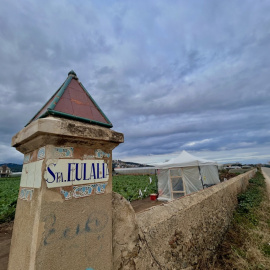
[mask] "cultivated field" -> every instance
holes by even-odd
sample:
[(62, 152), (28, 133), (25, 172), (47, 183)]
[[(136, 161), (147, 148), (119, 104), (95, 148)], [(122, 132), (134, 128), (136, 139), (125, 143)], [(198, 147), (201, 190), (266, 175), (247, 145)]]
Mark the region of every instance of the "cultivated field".
[(0, 223), (7, 222), (8, 222), (13, 219), (15, 214), (16, 204), (18, 196), (19, 187), (20, 183), (20, 177), (13, 177), (15, 178), (9, 177), (11, 178), (0, 178)]
[[(113, 176), (113, 191), (119, 193), (128, 200), (132, 201), (148, 197), (151, 193), (155, 193), (157, 189), (156, 188), (155, 176), (151, 176), (152, 180), (151, 184), (149, 176), (137, 175), (121, 175), (117, 176)], [(0, 223), (8, 222), (14, 219), (15, 212), (19, 189), (20, 181), (20, 177), (11, 177), (9, 178), (0, 178)]]
[(131, 201), (137, 200), (141, 198), (146, 198), (147, 196), (148, 198), (151, 193), (156, 193), (157, 191), (157, 187), (155, 179), (155, 176), (139, 175), (116, 175), (118, 176), (113, 176), (113, 191), (118, 193), (120, 194), (128, 200)]

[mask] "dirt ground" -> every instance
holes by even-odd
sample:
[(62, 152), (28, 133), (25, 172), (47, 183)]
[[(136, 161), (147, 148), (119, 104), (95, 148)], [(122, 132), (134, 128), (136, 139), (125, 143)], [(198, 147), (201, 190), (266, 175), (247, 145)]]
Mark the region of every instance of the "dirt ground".
[(13, 226), (13, 222), (8, 223), (0, 224), (0, 270), (5, 270), (7, 269), (8, 261), (10, 246), (11, 239)]
[(237, 174), (229, 172), (230, 171), (224, 170), (223, 171), (219, 173), (219, 177), (221, 182), (225, 181), (224, 180), (225, 177), (227, 180), (228, 180), (236, 176), (237, 176)]
[[(0, 270), (7, 270), (9, 254), (11, 239), (13, 226), (13, 222), (9, 222), (11, 223), (6, 223), (0, 224)], [(132, 208), (133, 206), (135, 213), (140, 212), (146, 209), (156, 205), (162, 204), (163, 202), (156, 201), (152, 201), (151, 202), (150, 197), (144, 199), (131, 202)]]
[(163, 203), (165, 202), (161, 202), (156, 200), (154, 201), (150, 200), (150, 197), (140, 200), (138, 200), (131, 202), (131, 204), (135, 212), (136, 213), (140, 212), (151, 207), (162, 204)]

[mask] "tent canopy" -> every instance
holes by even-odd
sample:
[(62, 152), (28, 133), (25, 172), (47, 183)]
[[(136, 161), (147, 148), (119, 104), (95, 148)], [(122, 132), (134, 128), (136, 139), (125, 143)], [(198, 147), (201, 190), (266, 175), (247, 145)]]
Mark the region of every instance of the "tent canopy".
[(190, 154), (184, 150), (184, 151), (181, 152), (181, 154), (174, 158), (166, 162), (156, 165), (156, 169), (166, 169), (180, 167), (190, 167), (194, 166), (213, 165), (218, 165), (217, 162), (204, 159), (196, 157)]
[(176, 199), (191, 193), (196, 192), (207, 187), (214, 185), (220, 182), (219, 177), (218, 171), (217, 162), (211, 161), (196, 157), (190, 154), (183, 150), (180, 155), (168, 161), (163, 163), (156, 166), (158, 179), (158, 188), (159, 196), (158, 200), (165, 201)]

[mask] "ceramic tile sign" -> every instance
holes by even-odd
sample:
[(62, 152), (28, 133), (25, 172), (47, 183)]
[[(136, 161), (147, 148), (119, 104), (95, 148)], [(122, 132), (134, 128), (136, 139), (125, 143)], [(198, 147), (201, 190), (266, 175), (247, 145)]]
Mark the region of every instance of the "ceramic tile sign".
[(72, 147), (55, 147), (53, 151), (53, 154), (54, 158), (69, 158), (73, 157), (74, 148)]
[(67, 186), (77, 185), (92, 184), (103, 182), (108, 182), (109, 178), (108, 164), (103, 160), (92, 160), (70, 159), (49, 159), (46, 163), (46, 169), (44, 175), (48, 188), (62, 187)]
[(43, 160), (38, 161), (25, 164), (23, 166), (21, 178), (20, 186), (22, 187), (39, 188), (41, 187), (42, 172), (41, 174)]

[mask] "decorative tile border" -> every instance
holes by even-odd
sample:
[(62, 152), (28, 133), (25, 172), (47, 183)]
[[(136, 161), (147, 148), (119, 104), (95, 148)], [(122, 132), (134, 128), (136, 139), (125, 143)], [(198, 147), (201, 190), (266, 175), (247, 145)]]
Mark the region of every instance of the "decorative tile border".
[(102, 157), (106, 158), (110, 158), (110, 154), (105, 152), (100, 149), (96, 149), (95, 151), (95, 155), (86, 155), (86, 153), (83, 157), (83, 159), (87, 159), (100, 158), (104, 158)]
[(100, 149), (96, 149), (98, 150), (95, 150), (95, 157), (97, 158), (101, 158), (105, 157), (106, 158), (110, 158), (110, 154), (108, 153), (106, 153)]
[(83, 159), (92, 159), (96, 157), (93, 155), (86, 155), (86, 153), (83, 157)]
[(33, 192), (34, 194), (34, 189), (32, 189), (22, 188), (20, 191), (19, 195), (19, 199), (23, 200), (30, 201), (32, 200)]
[(69, 158), (73, 157), (74, 149), (73, 147), (55, 147), (53, 151), (53, 157), (56, 158)]
[(23, 163), (27, 163), (30, 162), (31, 158), (31, 155), (29, 154), (25, 155), (24, 158)]
[(96, 183), (98, 184), (93, 184), (81, 186), (73, 186), (73, 189), (70, 191), (64, 190), (62, 187), (60, 193), (64, 195), (65, 200), (69, 200), (73, 198), (80, 198), (87, 197), (94, 194), (101, 194), (105, 193), (106, 187), (108, 183)]
[(37, 155), (37, 159), (39, 160), (40, 159), (44, 159), (45, 157), (45, 147), (41, 147), (43, 148), (40, 148)]

